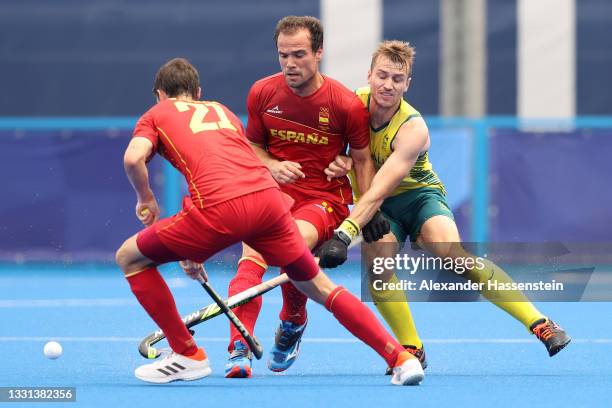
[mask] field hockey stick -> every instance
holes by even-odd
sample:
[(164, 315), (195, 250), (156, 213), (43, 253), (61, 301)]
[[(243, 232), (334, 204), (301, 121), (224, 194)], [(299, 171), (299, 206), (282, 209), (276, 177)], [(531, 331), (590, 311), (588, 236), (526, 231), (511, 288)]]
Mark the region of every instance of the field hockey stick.
[[(253, 299), (264, 294), (277, 287), (290, 281), (287, 275), (283, 273), (277, 276), (230, 297), (225, 302), (228, 308), (232, 309), (239, 306), (247, 303)], [(213, 318), (223, 313), (220, 306), (215, 302), (181, 318), (188, 329)], [(138, 348), (139, 352), (144, 358), (151, 359), (157, 358), (162, 352), (153, 346), (165, 338), (164, 332), (160, 329), (145, 337), (139, 344)], [(352, 248), (362, 242), (361, 235), (348, 246)], [(316, 256), (315, 260), (318, 264), (318, 259)], [(194, 330), (189, 330), (193, 334)]]
[(216, 292), (208, 282), (200, 275), (198, 277), (198, 281), (209, 295), (215, 302), (219, 306), (221, 310), (235, 327), (246, 341), (254, 356), (259, 360), (263, 354), (263, 349), (255, 336), (250, 334), (245, 326), (228, 306), (225, 302)]
[[(289, 282), (289, 279), (285, 273), (275, 277), (228, 298), (226, 301), (229, 308), (234, 308), (249, 302), (250, 300), (267, 292), (284, 283)], [(223, 312), (217, 303), (213, 303), (203, 308), (181, 318), (188, 329), (203, 322), (211, 319), (223, 313)], [(161, 329), (149, 335), (142, 340), (139, 345), (139, 351), (142, 356), (149, 359), (157, 358), (162, 353), (152, 346), (165, 338)]]

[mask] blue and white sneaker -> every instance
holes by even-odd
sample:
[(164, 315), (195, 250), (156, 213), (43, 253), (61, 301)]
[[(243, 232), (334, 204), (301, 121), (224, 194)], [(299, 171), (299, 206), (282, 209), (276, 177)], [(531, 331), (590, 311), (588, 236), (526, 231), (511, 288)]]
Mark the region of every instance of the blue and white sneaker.
[(268, 368), (275, 372), (282, 372), (288, 369), (295, 361), (299, 353), (301, 339), (307, 323), (299, 325), (289, 321), (282, 321), (276, 332), (275, 339), (275, 343), (270, 352), (268, 362)]
[(231, 353), (225, 368), (225, 378), (250, 378), (252, 374), (252, 354), (249, 347), (239, 340), (234, 341), (234, 349)]

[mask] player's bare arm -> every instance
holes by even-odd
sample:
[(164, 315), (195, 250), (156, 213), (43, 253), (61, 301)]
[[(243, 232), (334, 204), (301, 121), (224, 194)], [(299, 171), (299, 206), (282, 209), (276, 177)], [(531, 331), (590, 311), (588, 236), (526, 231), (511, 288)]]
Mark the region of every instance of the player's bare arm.
[[(414, 165), (420, 153), (429, 147), (429, 137), (427, 128), (424, 121), (420, 118), (415, 118), (401, 126), (393, 143), (393, 152), (376, 174), (370, 188), (360, 199), (353, 209), (350, 215), (340, 226), (336, 231), (333, 238), (325, 242), (318, 251), (319, 263), (322, 267), (331, 268), (341, 265), (346, 261), (348, 253), (348, 247), (353, 239), (358, 235), (360, 231), (375, 215), (385, 199), (389, 196)], [(373, 241), (377, 239), (385, 233), (378, 235)]]
[(351, 213), (350, 218), (362, 227), (366, 224), (380, 207), (384, 199), (388, 197), (415, 164), (419, 154), (429, 148), (429, 135), (427, 127), (422, 118), (414, 118), (400, 128), (393, 143), (393, 152), (376, 174), (371, 186), (361, 198)]
[(270, 171), (274, 179), (280, 184), (287, 184), (292, 183), (301, 178), (305, 178), (304, 174), (301, 170), (301, 166), (299, 163), (290, 161), (280, 161), (272, 156), (262, 145), (253, 142), (249, 142), (258, 157)]
[(148, 171), (146, 164), (147, 158), (152, 154), (153, 146), (152, 142), (146, 138), (142, 137), (134, 137), (130, 142), (124, 154), (124, 166), (127, 176), (135, 191), (137, 198), (136, 215), (143, 224), (148, 226), (155, 222), (159, 216), (160, 210), (149, 182)]
[(367, 191), (370, 187), (375, 176), (376, 172), (370, 151), (369, 145), (362, 149), (350, 149), (350, 156), (352, 159), (355, 171), (355, 176), (356, 182), (360, 191)]

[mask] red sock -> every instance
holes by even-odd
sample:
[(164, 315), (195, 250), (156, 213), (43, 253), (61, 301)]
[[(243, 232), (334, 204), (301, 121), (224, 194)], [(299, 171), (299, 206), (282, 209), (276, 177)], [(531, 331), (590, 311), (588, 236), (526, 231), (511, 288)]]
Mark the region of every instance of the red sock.
[(389, 367), (394, 367), (398, 354), (405, 350), (385, 329), (376, 318), (373, 312), (343, 287), (337, 286), (330, 294), (325, 303), (325, 307), (331, 312), (337, 320), (355, 336), (374, 349), (379, 355), (385, 359)]
[[(307, 318), (306, 303), (309, 298), (303, 294), (290, 282), (281, 285), (281, 289), (283, 298), (283, 306), (279, 316), (281, 321), (290, 321), (301, 326), (306, 322)], [(282, 269), (280, 270), (286, 273), (286, 270)]]
[[(258, 257), (243, 257), (239, 262), (237, 272), (233, 279), (229, 282), (228, 295), (231, 296), (253, 287), (262, 282), (262, 278), (267, 268), (265, 261)], [(234, 313), (239, 318), (250, 333), (253, 334), (256, 321), (262, 306), (262, 297), (258, 296), (245, 304), (233, 309)], [(232, 352), (234, 345), (234, 341), (241, 340), (246, 344), (242, 336), (234, 326), (230, 323), (230, 343), (228, 347), (228, 351)]]
[(173, 297), (166, 283), (156, 268), (152, 267), (134, 275), (126, 277), (132, 291), (140, 303), (149, 315), (157, 324), (162, 330), (165, 335), (172, 350), (177, 353), (188, 356), (195, 354), (198, 350), (196, 345), (191, 335), (182, 320), (179, 314)]

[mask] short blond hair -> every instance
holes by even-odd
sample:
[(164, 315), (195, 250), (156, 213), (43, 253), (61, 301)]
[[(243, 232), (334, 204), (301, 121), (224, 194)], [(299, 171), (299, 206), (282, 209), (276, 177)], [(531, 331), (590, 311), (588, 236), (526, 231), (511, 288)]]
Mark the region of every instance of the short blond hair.
[(398, 40), (386, 40), (379, 44), (375, 52), (373, 53), (371, 63), (371, 69), (373, 69), (379, 57), (383, 56), (389, 59), (391, 62), (400, 66), (410, 75), (412, 68), (416, 52), (414, 47), (409, 44), (411, 43)]

